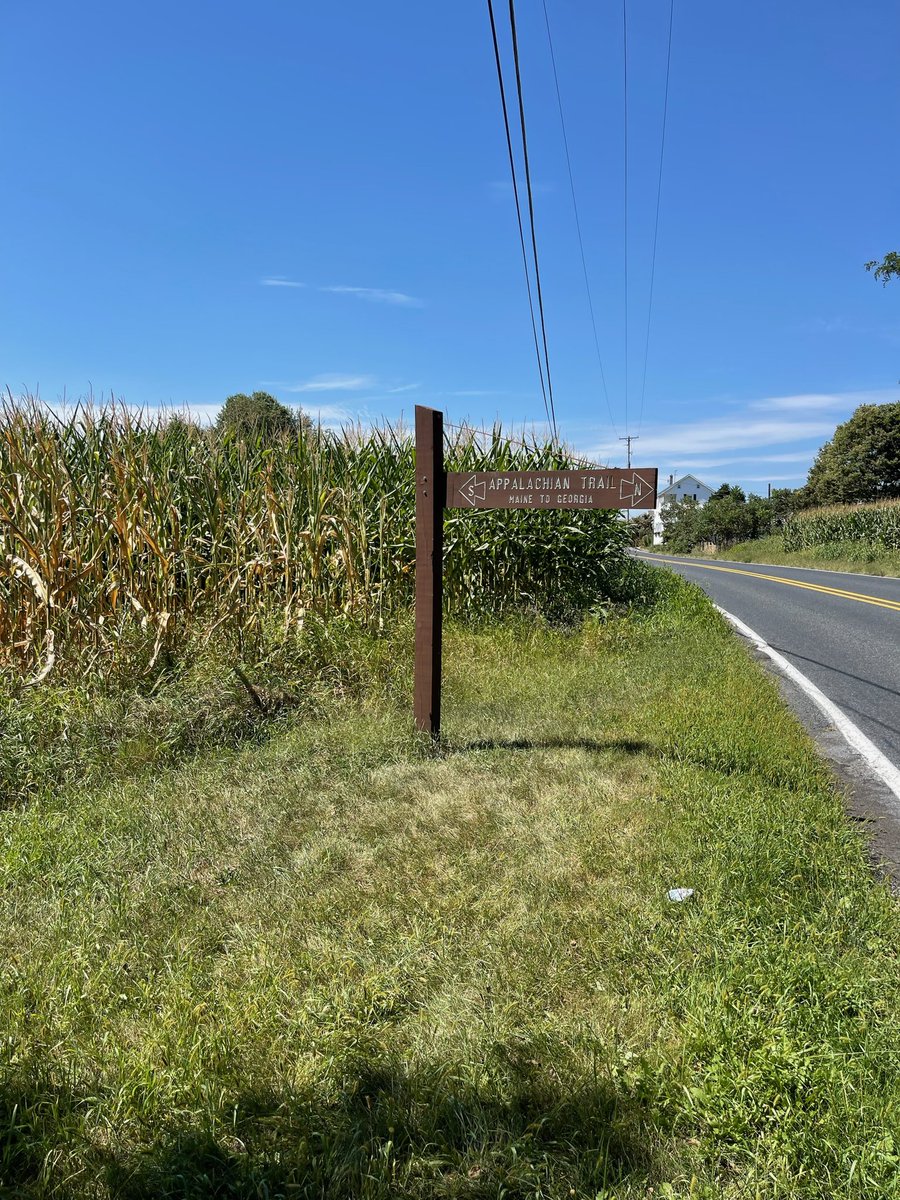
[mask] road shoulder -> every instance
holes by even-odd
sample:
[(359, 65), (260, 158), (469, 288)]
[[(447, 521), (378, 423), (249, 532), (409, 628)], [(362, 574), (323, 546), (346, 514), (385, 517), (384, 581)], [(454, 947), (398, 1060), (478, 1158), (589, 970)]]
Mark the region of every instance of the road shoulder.
[(774, 679), (783, 698), (813, 738), (820, 752), (829, 764), (839, 780), (848, 816), (866, 840), (871, 864), (878, 875), (886, 881), (895, 895), (900, 895), (900, 803), (891, 788), (878, 777), (838, 728), (805, 691), (781, 671), (771, 658), (749, 639), (742, 637), (752, 655)]

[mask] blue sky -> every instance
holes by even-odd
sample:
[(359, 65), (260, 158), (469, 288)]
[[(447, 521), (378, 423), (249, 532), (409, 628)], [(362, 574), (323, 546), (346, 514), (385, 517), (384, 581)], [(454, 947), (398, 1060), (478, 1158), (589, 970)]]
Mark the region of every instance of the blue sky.
[[(81, 4), (8, 5), (0, 54), (4, 101), (0, 109), (4, 185), (0, 191), (0, 383), (47, 399), (114, 393), (133, 405), (186, 407), (210, 415), (231, 392), (264, 388), (333, 422), (409, 416), (416, 402), (443, 407), (452, 419), (541, 425), (542, 415), (486, 9), (481, 0), (439, 6), (403, 0), (338, 5), (226, 0), (126, 5), (99, 0)], [(862, 264), (900, 246), (899, 72), (900, 10), (894, 0), (760, 0), (752, 5), (676, 0), (668, 128), (650, 353), (642, 422), (639, 418), (669, 0), (629, 0), (629, 432), (640, 433), (634, 460), (758, 490), (802, 482), (814, 451), (858, 402), (900, 399), (900, 285), (881, 289)], [(554, 389), (561, 435), (585, 454), (619, 463), (625, 431), (621, 5), (548, 0), (613, 425), (609, 421), (589, 322), (541, 4), (518, 0), (519, 29)]]

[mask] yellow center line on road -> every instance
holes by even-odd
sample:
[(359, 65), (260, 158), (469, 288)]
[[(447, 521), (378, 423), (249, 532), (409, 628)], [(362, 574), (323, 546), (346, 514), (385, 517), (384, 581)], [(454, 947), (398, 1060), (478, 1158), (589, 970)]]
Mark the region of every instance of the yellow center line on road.
[(698, 562), (686, 562), (682, 560), (676, 560), (682, 565), (752, 577), (767, 581), (814, 591), (881, 607), (900, 612), (900, 601), (896, 601), (838, 588), (796, 580), (788, 579), (759, 572), (750, 571)]

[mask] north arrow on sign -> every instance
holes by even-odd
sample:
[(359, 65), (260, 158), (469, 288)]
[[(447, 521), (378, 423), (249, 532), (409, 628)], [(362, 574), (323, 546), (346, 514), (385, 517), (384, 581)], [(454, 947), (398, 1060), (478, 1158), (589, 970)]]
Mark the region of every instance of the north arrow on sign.
[[(620, 484), (620, 499), (627, 502), (630, 508), (647, 507), (639, 503), (648, 489), (655, 493), (656, 482), (655, 477), (652, 486), (639, 473), (634, 471), (630, 480), (623, 478)], [(654, 494), (654, 503), (648, 507), (656, 507)]]

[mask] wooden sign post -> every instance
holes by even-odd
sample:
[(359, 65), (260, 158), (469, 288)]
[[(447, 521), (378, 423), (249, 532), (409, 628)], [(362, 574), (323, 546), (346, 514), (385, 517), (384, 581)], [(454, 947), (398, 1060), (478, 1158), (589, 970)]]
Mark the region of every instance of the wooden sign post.
[(416, 548), (414, 713), (417, 727), (437, 739), (440, 729), (443, 520), (444, 508), (476, 509), (537, 509), (560, 508), (581, 510), (602, 509), (655, 509), (658, 473), (656, 468), (601, 468), (511, 472), (445, 472), (443, 466), (443, 413), (417, 405), (415, 412), (416, 462)]
[(417, 727), (437, 738), (439, 734), (441, 689), (443, 516), (446, 480), (443, 464), (443, 413), (426, 407), (416, 405), (415, 414), (416, 494), (415, 529), (416, 556), (415, 567), (415, 637), (414, 712)]

